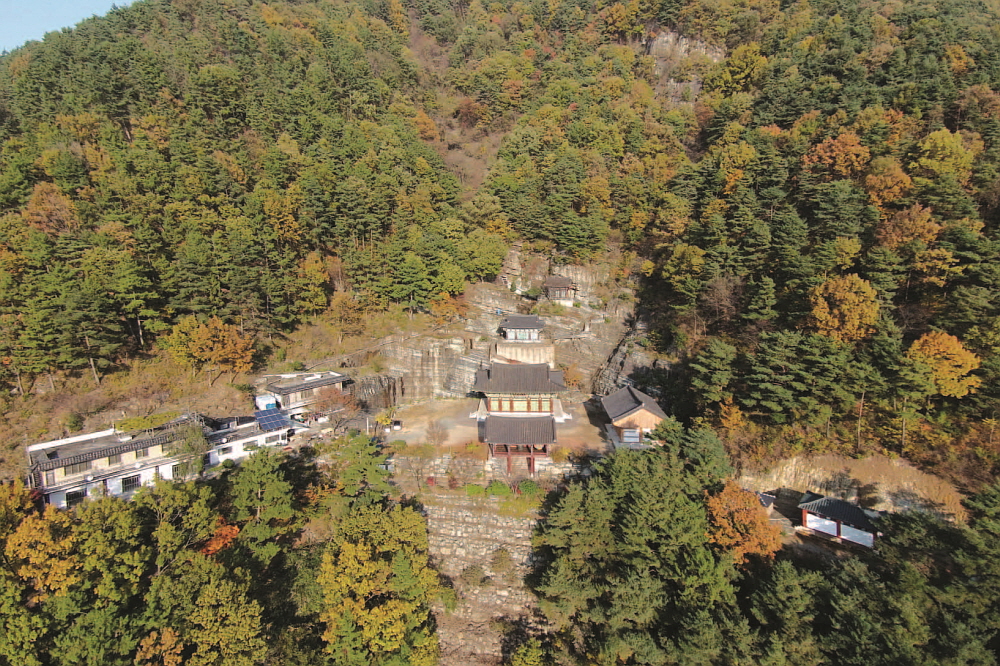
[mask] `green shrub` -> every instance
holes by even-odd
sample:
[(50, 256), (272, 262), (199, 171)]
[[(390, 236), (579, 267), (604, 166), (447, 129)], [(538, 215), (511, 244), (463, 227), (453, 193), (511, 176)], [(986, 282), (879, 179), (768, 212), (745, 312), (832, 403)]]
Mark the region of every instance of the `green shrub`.
[(541, 487), (533, 480), (523, 480), (518, 485), (520, 492), (524, 495), (530, 497), (536, 497), (542, 493)]
[(502, 497), (509, 497), (513, 494), (510, 487), (505, 483), (499, 480), (495, 480), (490, 482), (490, 483), (486, 489), (487, 494), (491, 496)]
[(78, 432), (82, 430), (84, 425), (84, 418), (81, 414), (74, 412), (67, 417), (65, 424), (67, 429), (71, 432)]
[(222, 467), (227, 470), (232, 469), (236, 466), (235, 462), (231, 459), (225, 459), (221, 464)]
[(482, 497), (486, 495), (486, 488), (475, 484), (466, 484), (465, 489), (467, 496), (472, 497)]

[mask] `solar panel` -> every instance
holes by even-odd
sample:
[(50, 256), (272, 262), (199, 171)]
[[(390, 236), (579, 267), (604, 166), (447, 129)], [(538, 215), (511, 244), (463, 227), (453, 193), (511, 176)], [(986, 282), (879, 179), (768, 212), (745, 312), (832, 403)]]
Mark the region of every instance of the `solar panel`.
[(284, 429), (289, 427), (287, 419), (278, 409), (267, 409), (260, 411), (254, 412), (254, 416), (261, 430), (267, 432)]

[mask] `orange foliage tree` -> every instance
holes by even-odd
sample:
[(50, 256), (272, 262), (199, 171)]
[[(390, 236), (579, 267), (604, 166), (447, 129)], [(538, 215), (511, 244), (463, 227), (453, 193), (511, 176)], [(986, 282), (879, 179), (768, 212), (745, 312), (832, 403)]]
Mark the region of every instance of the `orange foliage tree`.
[(932, 331), (923, 335), (913, 343), (907, 352), (907, 357), (927, 365), (930, 370), (931, 379), (937, 391), (943, 396), (962, 397), (975, 390), (981, 384), (981, 378), (968, 374), (979, 367), (980, 361), (978, 356), (964, 348), (961, 341), (956, 337), (940, 331)]
[(912, 184), (912, 180), (897, 160), (891, 157), (881, 157), (873, 159), (863, 180), (863, 186), (875, 206), (883, 211), (886, 204), (897, 201), (910, 191)]
[(212, 535), (198, 551), (205, 555), (214, 555), (229, 546), (235, 539), (240, 531), (238, 526), (227, 523), (224, 517), (219, 516), (216, 523), (215, 531)]
[(932, 243), (937, 237), (941, 230), (941, 226), (935, 222), (929, 209), (917, 204), (886, 217), (879, 225), (876, 234), (880, 243), (893, 249), (912, 241), (920, 241), (926, 244)]
[(754, 494), (741, 488), (734, 480), (729, 479), (720, 493), (707, 497), (706, 504), (710, 526), (709, 540), (732, 554), (736, 565), (742, 565), (752, 556), (771, 558), (780, 548), (780, 530), (771, 524), (766, 512)]
[(808, 153), (803, 158), (803, 164), (806, 169), (824, 172), (830, 178), (853, 178), (858, 176), (866, 167), (870, 158), (870, 152), (868, 148), (861, 144), (858, 136), (852, 132), (844, 132), (834, 138), (828, 138), (819, 143)]

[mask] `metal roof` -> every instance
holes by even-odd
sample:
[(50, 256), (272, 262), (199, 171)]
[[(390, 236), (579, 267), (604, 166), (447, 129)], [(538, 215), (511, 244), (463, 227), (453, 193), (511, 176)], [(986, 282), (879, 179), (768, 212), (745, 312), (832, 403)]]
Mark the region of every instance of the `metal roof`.
[(548, 364), (504, 364), (493, 362), (489, 368), (483, 368), (477, 371), (473, 391), (488, 393), (529, 394), (549, 394), (565, 391), (563, 372), (550, 370)]
[(874, 534), (879, 532), (872, 521), (881, 517), (882, 513), (874, 510), (867, 510), (855, 504), (840, 499), (827, 497), (810, 492), (806, 492), (801, 498), (798, 508), (831, 520), (835, 520), (861, 530)]
[(499, 328), (504, 329), (532, 329), (541, 330), (544, 326), (544, 322), (536, 315), (518, 315), (512, 314), (504, 318), (500, 323)]
[(267, 390), (272, 393), (283, 396), (309, 389), (318, 388), (349, 381), (347, 376), (336, 373), (330, 373), (325, 376), (301, 379), (297, 378), (283, 380), (266, 385)]
[(553, 444), (556, 440), (555, 432), (556, 426), (553, 416), (537, 417), (500, 417), (491, 415), (486, 419), (484, 438), (487, 443), (520, 445), (533, 444)]
[(662, 419), (668, 418), (666, 414), (653, 398), (630, 386), (627, 386), (601, 399), (605, 410), (612, 421), (616, 421), (642, 409), (646, 410)]

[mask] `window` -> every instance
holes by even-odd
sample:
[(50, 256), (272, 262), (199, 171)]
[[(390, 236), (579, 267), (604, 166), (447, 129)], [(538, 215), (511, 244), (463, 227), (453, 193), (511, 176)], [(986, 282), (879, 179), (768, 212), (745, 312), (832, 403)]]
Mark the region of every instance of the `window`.
[(528, 412), (528, 401), (525, 399), (518, 399), (513, 401), (512, 411), (517, 412)]
[(129, 492), (135, 490), (140, 487), (141, 484), (140, 475), (131, 476), (122, 478), (122, 492)]
[(65, 475), (71, 475), (81, 473), (91, 469), (91, 464), (90, 460), (85, 462), (64, 466), (63, 470)]
[(183, 475), (181, 469), (182, 469), (182, 465), (178, 463), (173, 465), (171, 469), (171, 478), (175, 480), (181, 479)]
[(121, 454), (116, 454), (108, 457), (108, 465), (116, 465), (121, 463), (122, 459)]
[(44, 477), (44, 483), (47, 487), (55, 484), (55, 471), (46, 471)]
[(81, 503), (87, 496), (87, 492), (83, 489), (78, 491), (70, 491), (66, 493), (66, 503), (67, 507), (73, 507)]
[(137, 459), (149, 457), (149, 448), (142, 448), (144, 449), (139, 449), (135, 451), (135, 455)]
[(232, 453), (234, 447), (228, 446), (225, 447), (222, 447), (217, 450), (218, 455), (222, 456), (223, 455), (227, 455)]
[(243, 445), (244, 451), (251, 451), (259, 449), (259, 444), (256, 442), (250, 442)]
[(264, 441), (265, 444), (272, 444), (280, 441), (282, 437), (280, 434), (276, 435), (267, 436)]

